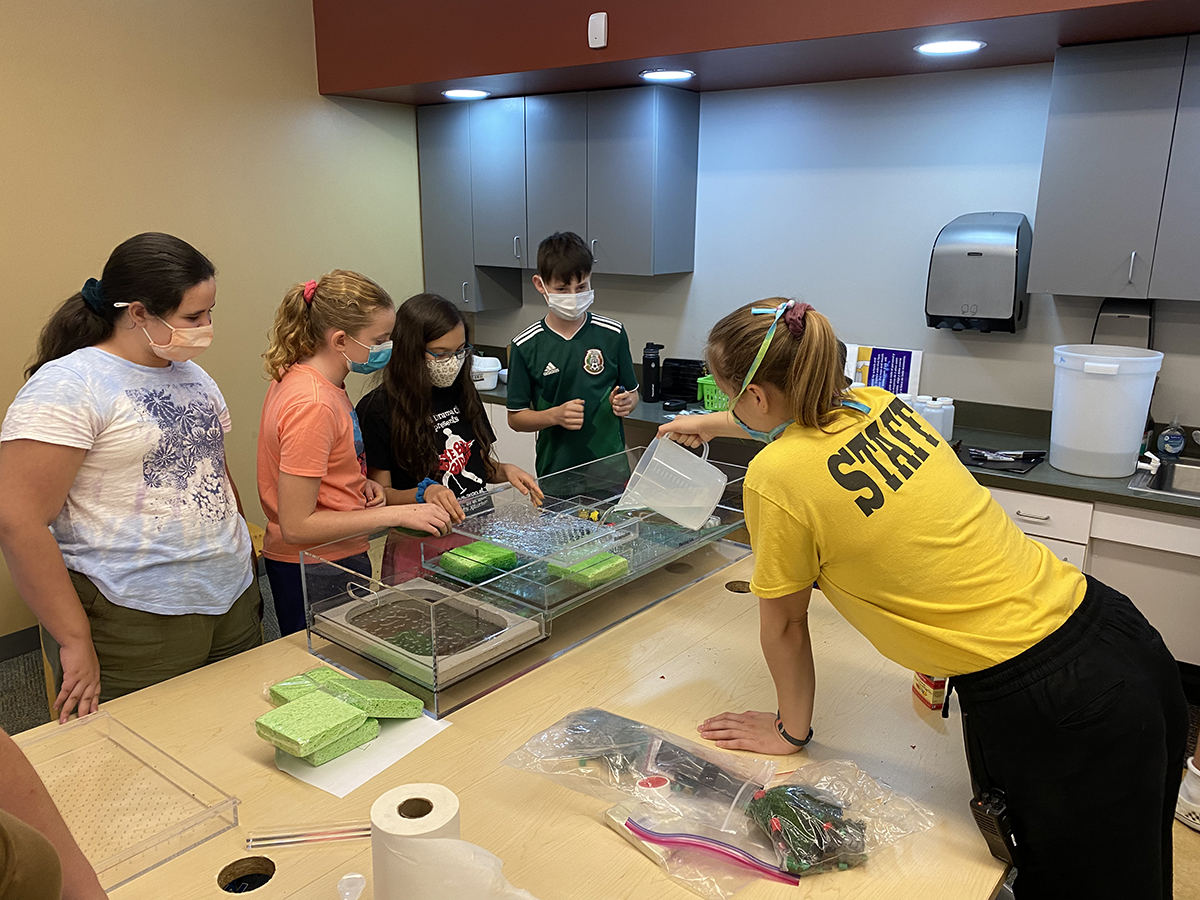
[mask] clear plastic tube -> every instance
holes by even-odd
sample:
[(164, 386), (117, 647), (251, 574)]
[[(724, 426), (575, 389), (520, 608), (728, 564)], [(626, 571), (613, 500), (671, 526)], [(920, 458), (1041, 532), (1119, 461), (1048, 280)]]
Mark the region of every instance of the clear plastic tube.
[(791, 885), (798, 885), (800, 877), (780, 871), (776, 866), (768, 864), (743, 850), (722, 841), (690, 834), (664, 834), (647, 829), (630, 818), (626, 820), (625, 825), (632, 833), (645, 842), (669, 848), (681, 849), (685, 848), (700, 850), (751, 871), (755, 874), (767, 879)]
[(371, 826), (369, 820), (342, 824), (300, 826), (290, 829), (252, 830), (247, 833), (246, 844), (247, 850), (270, 848), (280, 848), (317, 843), (324, 843), (371, 838)]

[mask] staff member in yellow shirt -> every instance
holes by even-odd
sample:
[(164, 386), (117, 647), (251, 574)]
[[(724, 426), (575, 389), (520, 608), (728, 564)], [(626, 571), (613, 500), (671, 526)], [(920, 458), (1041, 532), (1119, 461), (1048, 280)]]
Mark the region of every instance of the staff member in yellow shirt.
[(700, 734), (722, 747), (774, 754), (795, 753), (811, 736), (816, 679), (806, 613), (814, 581), (839, 612), (889, 658), (911, 670), (950, 677), (960, 698), (971, 773), (979, 791), (1006, 802), (1018, 875), (1017, 898), (1106, 896), (1164, 900), (1172, 895), (1171, 823), (1184, 760), (1188, 715), (1177, 666), (1158, 634), (1125, 596), (1082, 573), (1024, 535), (926, 422), (895, 396), (879, 388), (846, 389), (832, 325), (808, 305), (776, 298), (740, 308), (716, 323), (706, 351), (717, 384), (733, 398), (728, 412), (676, 419), (658, 432), (692, 447), (718, 436), (751, 436), (768, 443), (750, 464), (744, 488), (746, 518), (756, 559), (751, 588), (760, 599), (761, 645), (777, 691), (778, 712), (723, 713), (700, 724)]

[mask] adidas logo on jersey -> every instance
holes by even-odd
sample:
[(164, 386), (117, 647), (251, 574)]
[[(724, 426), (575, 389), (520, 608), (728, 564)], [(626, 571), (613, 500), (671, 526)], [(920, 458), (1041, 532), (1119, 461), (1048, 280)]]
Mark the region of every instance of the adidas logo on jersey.
[(549, 376), (554, 374), (558, 374), (560, 370), (552, 362), (548, 362), (543, 372), (543, 376)]

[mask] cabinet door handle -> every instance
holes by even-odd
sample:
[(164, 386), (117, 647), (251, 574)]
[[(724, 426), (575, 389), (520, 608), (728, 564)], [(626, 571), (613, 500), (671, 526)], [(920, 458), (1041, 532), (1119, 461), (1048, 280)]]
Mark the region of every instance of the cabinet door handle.
[(521, 239), (519, 235), (514, 237), (514, 247), (513, 249), (514, 255), (517, 259), (521, 259), (522, 255), (521, 250)]
[(1017, 509), (1015, 514), (1020, 517), (1040, 521), (1049, 521), (1051, 517), (1050, 515), (1027, 514)]
[(468, 304), (467, 295), (467, 288), (470, 282), (463, 282), (461, 290), (462, 301), (464, 304)]
[(592, 261), (594, 265), (597, 262), (596, 251), (596, 244), (598, 243), (598, 239), (594, 239), (590, 241), (590, 250), (592, 257)]
[(1136, 251), (1132, 251), (1130, 259), (1127, 284), (1133, 284), (1134, 269), (1137, 253)]

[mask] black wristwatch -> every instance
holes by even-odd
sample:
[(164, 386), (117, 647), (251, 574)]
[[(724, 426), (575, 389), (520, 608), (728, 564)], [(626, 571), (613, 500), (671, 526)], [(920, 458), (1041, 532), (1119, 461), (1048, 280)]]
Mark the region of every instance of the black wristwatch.
[(807, 736), (804, 740), (800, 740), (790, 735), (785, 729), (778, 711), (775, 722), (778, 733), (789, 743), (794, 746), (802, 748), (812, 740), (814, 732), (811, 726)]

